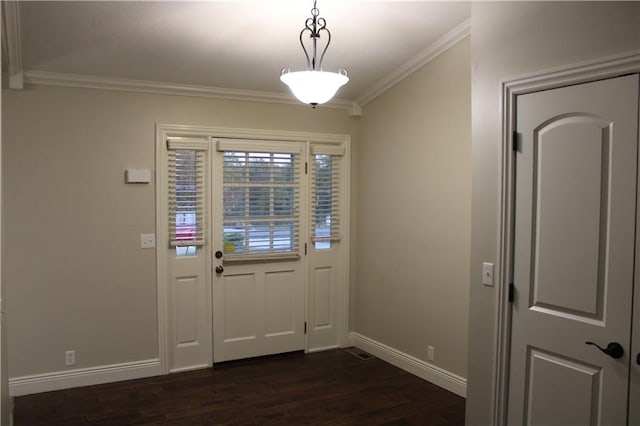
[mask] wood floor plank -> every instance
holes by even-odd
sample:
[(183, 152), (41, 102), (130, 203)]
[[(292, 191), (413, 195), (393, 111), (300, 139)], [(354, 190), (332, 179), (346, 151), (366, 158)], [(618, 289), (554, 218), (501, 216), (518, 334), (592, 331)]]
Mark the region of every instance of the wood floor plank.
[(464, 399), (378, 359), (361, 360), (344, 350), (334, 350), (319, 353), (286, 355), (217, 365), (213, 368), (136, 380), (17, 397), (14, 402), (14, 422), (15, 426), (98, 425), (116, 426), (135, 425), (403, 425), (448, 426), (464, 425)]

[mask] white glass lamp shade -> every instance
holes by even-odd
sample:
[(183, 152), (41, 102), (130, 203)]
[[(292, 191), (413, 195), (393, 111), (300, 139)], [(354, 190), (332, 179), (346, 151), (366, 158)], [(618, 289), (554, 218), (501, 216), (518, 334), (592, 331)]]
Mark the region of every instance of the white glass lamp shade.
[(297, 72), (285, 72), (280, 77), (281, 81), (287, 85), (301, 102), (313, 105), (326, 103), (335, 95), (339, 88), (348, 82), (349, 79), (346, 74), (320, 71), (301, 71)]

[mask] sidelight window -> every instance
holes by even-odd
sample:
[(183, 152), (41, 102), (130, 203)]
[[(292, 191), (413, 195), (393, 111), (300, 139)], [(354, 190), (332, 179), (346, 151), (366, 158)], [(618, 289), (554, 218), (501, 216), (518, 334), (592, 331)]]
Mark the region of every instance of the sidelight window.
[(209, 145), (206, 140), (197, 140), (182, 138), (170, 138), (168, 142), (168, 178), (169, 242), (170, 247), (176, 247), (176, 252), (178, 256), (195, 255), (197, 246), (204, 246), (206, 242), (205, 209), (205, 159)]
[(343, 148), (338, 146), (312, 145), (311, 150), (312, 157), (311, 168), (311, 234), (315, 249), (330, 249), (333, 242), (340, 241), (340, 170)]

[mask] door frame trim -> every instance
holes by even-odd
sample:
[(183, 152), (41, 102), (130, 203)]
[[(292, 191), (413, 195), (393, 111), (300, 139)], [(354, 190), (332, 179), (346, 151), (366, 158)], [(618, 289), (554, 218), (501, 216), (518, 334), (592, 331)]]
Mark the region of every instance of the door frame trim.
[[(351, 135), (292, 131), (182, 125), (155, 123), (155, 173), (156, 195), (155, 201), (156, 233), (156, 272), (158, 355), (161, 374), (169, 374), (169, 366), (168, 317), (167, 278), (166, 264), (167, 260), (167, 246), (168, 218), (163, 208), (167, 202), (166, 188), (163, 184), (167, 172), (164, 163), (165, 141), (168, 135), (201, 136), (220, 138), (255, 139), (269, 140), (313, 142), (332, 144), (344, 144), (346, 161), (344, 180), (349, 195), (351, 187), (351, 169), (350, 165)], [(342, 347), (349, 345), (349, 338), (350, 250), (350, 197), (347, 196), (344, 205), (346, 221), (343, 223), (344, 265), (342, 277), (344, 285), (341, 291), (343, 305), (340, 313), (342, 321), (338, 330), (338, 343)], [(305, 306), (305, 319), (307, 319), (308, 306)], [(211, 359), (213, 356), (213, 348), (211, 348)]]
[(499, 233), (498, 237), (496, 301), (494, 363), (492, 424), (501, 426), (506, 424), (509, 368), (511, 316), (510, 303), (508, 299), (508, 287), (513, 278), (514, 204), (515, 178), (513, 140), (516, 118), (516, 96), (524, 94), (617, 77), (622, 75), (640, 72), (640, 49), (599, 59), (508, 78), (501, 80), (500, 114), (501, 118), (500, 175), (499, 222)]

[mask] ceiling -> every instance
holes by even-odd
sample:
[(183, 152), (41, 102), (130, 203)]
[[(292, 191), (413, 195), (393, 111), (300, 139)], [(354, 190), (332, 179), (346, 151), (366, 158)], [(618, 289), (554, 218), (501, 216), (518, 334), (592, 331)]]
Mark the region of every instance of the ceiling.
[[(43, 73), (60, 73), (110, 79), (121, 79), (203, 87), (289, 96), (288, 89), (278, 79), (282, 67), (298, 70), (306, 69), (306, 59), (297, 39), (312, 6), (312, 0), (194, 1), (124, 1), (20, 2), (15, 13), (16, 34), (3, 34), (14, 50), (5, 48), (4, 63), (24, 71), (25, 79)], [(343, 68), (349, 70), (350, 82), (336, 95), (343, 101), (364, 103), (424, 62), (452, 32), (458, 35), (468, 30), (469, 2), (329, 0), (318, 0), (317, 6), (333, 36), (323, 64), (324, 70), (333, 71)]]

